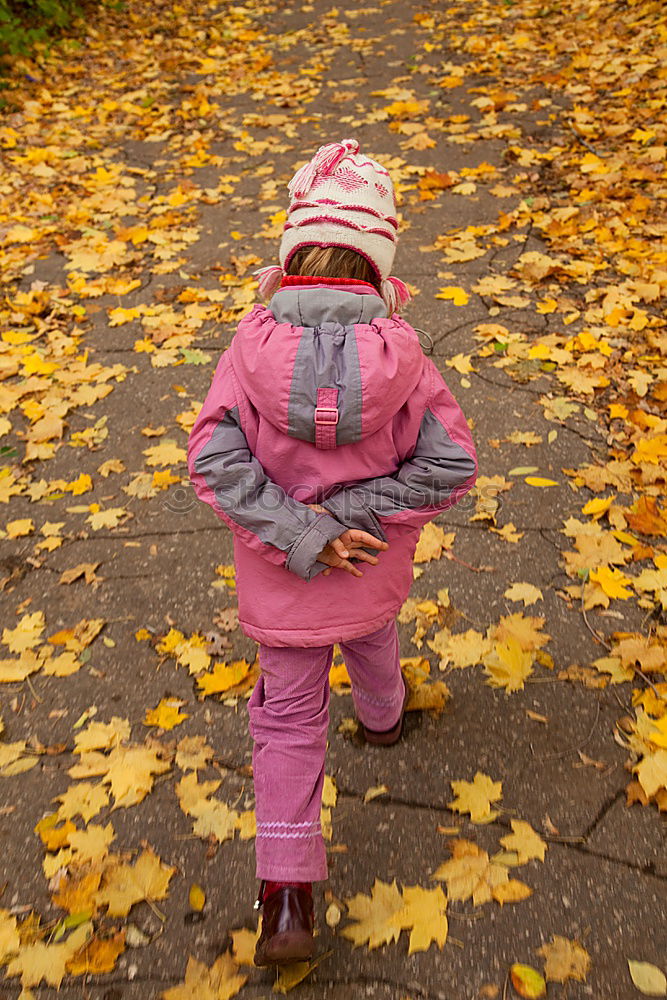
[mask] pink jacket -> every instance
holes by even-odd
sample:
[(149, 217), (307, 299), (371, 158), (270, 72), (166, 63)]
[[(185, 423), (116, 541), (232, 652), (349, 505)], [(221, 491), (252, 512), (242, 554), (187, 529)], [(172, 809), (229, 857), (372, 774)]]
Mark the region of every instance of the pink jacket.
[[(360, 637), (376, 630), (397, 615), (412, 583), (412, 559), (421, 526), (460, 500), (473, 487), (477, 472), (476, 453), (466, 420), (435, 365), (423, 356), (415, 330), (397, 315), (387, 317), (384, 302), (369, 284), (288, 279), (267, 306), (257, 305), (242, 319), (230, 346), (219, 358), (209, 392), (188, 439), (188, 467), (194, 491), (233, 531), (240, 623), (246, 634), (267, 645), (309, 647)], [(317, 557), (327, 542), (341, 534), (345, 526), (366, 529), (390, 543), (376, 566), (362, 564), (362, 579), (337, 570), (325, 577)], [(319, 502), (330, 513), (316, 514), (306, 504)]]

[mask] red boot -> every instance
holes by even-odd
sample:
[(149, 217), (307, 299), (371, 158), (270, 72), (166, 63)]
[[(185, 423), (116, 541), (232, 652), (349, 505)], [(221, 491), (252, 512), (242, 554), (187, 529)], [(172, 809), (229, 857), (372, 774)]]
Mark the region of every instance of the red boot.
[(263, 910), (261, 934), (256, 946), (254, 960), (255, 966), (268, 966), (293, 963), (311, 958), (314, 952), (313, 926), (314, 922), (312, 887), (310, 883), (263, 883), (257, 903)]

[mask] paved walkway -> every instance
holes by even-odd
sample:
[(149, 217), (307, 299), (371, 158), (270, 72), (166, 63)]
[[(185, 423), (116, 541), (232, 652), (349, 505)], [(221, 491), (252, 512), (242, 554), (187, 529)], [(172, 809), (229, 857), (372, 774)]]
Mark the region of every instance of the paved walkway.
[[(21, 179), (12, 181), (34, 238), (15, 238), (6, 251), (13, 329), (41, 332), (45, 355), (76, 372), (76, 354), (107, 371), (75, 374), (52, 395), (36, 382), (27, 395), (43, 407), (12, 419), (7, 463), (22, 490), (12, 495), (2, 523), (33, 519), (6, 548), (1, 621), (13, 630), (26, 614), (44, 613), (42, 641), (89, 618), (105, 622), (95, 639), (68, 634), (79, 664), (3, 685), (4, 740), (47, 750), (32, 769), (4, 779), (0, 821), (5, 889), (0, 904), (22, 915), (33, 908), (47, 924), (61, 918), (42, 868), (46, 849), (33, 828), (71, 784), (77, 722), (128, 719), (137, 746), (155, 734), (170, 765), (137, 806), (103, 810), (90, 823), (114, 826), (113, 852), (132, 852), (147, 843), (175, 870), (166, 899), (99, 926), (134, 926), (153, 939), (144, 947), (126, 947), (112, 971), (86, 980), (66, 977), (58, 995), (65, 1000), (150, 1000), (183, 981), (189, 955), (211, 967), (234, 929), (251, 926), (255, 886), (253, 839), (196, 837), (174, 791), (184, 774), (171, 759), (182, 737), (205, 737), (216, 758), (198, 779), (222, 781), (215, 795), (240, 813), (254, 805), (244, 698), (229, 691), (200, 700), (190, 636), (217, 632), (216, 661), (254, 660), (255, 646), (234, 627), (230, 537), (188, 487), (183, 448), (215, 363), (253, 297), (250, 271), (274, 260), (288, 180), (297, 164), (324, 142), (349, 135), (389, 164), (402, 197), (403, 230), (394, 271), (418, 291), (407, 317), (433, 341), (433, 355), (473, 426), (482, 478), (478, 507), (463, 504), (437, 523), (454, 536), (441, 558), (420, 563), (412, 596), (432, 604), (408, 607), (401, 625), (404, 657), (424, 656), (452, 694), (442, 714), (410, 712), (402, 744), (388, 750), (366, 748), (350, 733), (351, 697), (333, 695), (328, 768), (338, 790), (331, 810), (330, 881), (318, 889), (319, 947), (326, 956), (297, 993), (307, 997), (469, 1000), (510, 996), (506, 970), (515, 961), (545, 968), (535, 951), (557, 935), (579, 943), (591, 957), (586, 979), (549, 985), (549, 996), (614, 1000), (639, 996), (628, 975), (627, 958), (665, 965), (667, 862), (664, 827), (656, 804), (626, 806), (629, 752), (616, 726), (622, 716), (633, 718), (632, 687), (651, 688), (637, 676), (617, 685), (591, 666), (618, 632), (650, 634), (647, 607), (619, 599), (582, 610), (580, 577), (566, 572), (561, 551), (573, 549), (563, 527), (594, 494), (563, 471), (608, 461), (606, 424), (596, 416), (594, 389), (566, 388), (543, 361), (560, 346), (550, 335), (580, 333), (586, 284), (556, 290), (529, 280), (526, 253), (549, 254), (521, 203), (527, 179), (546, 204), (551, 181), (540, 152), (560, 141), (559, 94), (537, 84), (506, 94), (506, 81), (470, 69), (484, 44), (452, 47), (471, 11), (467, 6), (414, 8), (394, 1), (345, 9), (317, 0), (310, 4), (180, 8), (168, 3), (152, 5), (140, 42), (140, 21), (102, 30), (90, 49), (44, 70), (26, 105), (0, 128), (7, 157), (27, 155)], [(549, 846), (543, 862), (532, 860), (510, 873), (533, 890), (517, 903), (450, 901), (448, 943), (408, 957), (407, 936), (380, 949), (355, 948), (322, 918), (332, 900), (346, 916), (343, 901), (381, 881), (432, 888), (435, 869), (449, 859), (452, 835), (468, 839), (493, 856), (516, 818), (529, 822)], [(534, 668), (522, 689), (510, 694), (448, 644), (446, 629), (483, 634), (517, 612), (535, 618), (524, 648)], [(478, 770), (503, 785), (498, 818), (482, 825), (448, 809), (454, 780), (471, 781)], [(144, 716), (164, 698), (180, 700), (187, 719), (171, 731), (147, 728)], [(242, 997), (266, 997), (272, 975), (248, 968)], [(543, 597), (528, 607), (503, 595), (514, 582), (537, 586)], [(187, 891), (196, 882), (207, 893), (203, 919), (192, 919)], [(27, 430), (44, 412), (64, 422), (61, 434)], [(65, 584), (60, 574), (83, 563), (89, 573)], [(0, 983), (0, 997), (18, 997), (17, 978)], [(90, 503), (121, 511), (99, 524)], [(66, 489), (83, 473), (92, 476), (91, 490)], [(32, 991), (41, 1000), (56, 994), (44, 985)], [(531, 474), (557, 485), (530, 485)]]

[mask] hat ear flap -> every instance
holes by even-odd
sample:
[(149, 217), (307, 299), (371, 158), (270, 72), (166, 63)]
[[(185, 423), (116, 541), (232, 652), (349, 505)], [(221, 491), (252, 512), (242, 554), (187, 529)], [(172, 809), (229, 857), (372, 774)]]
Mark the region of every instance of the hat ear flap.
[(267, 300), (278, 290), (284, 276), (283, 270), (280, 266), (272, 265), (260, 269), (252, 273), (257, 276), (260, 295)]
[(396, 277), (391, 276), (381, 281), (381, 294), (390, 314), (399, 311), (400, 307), (408, 303), (412, 297), (410, 292), (405, 283)]

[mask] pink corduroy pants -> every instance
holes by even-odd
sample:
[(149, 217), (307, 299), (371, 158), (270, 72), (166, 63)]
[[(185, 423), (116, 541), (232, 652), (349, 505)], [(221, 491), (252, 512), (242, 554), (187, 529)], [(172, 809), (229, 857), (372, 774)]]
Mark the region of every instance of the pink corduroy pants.
[[(319, 881), (327, 878), (327, 863), (320, 818), (329, 713), (329, 678), (333, 649), (332, 645), (305, 648), (260, 646), (260, 677), (249, 701), (249, 729), (254, 742), (253, 763), (257, 826), (256, 846), (257, 878), (275, 881)], [(371, 730), (386, 730), (395, 726), (402, 710), (405, 688), (401, 673), (396, 623), (392, 621), (370, 635), (339, 644), (352, 682), (352, 694), (358, 719)]]

